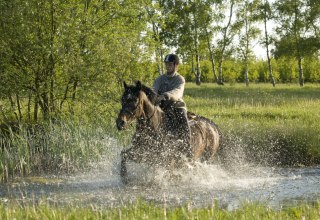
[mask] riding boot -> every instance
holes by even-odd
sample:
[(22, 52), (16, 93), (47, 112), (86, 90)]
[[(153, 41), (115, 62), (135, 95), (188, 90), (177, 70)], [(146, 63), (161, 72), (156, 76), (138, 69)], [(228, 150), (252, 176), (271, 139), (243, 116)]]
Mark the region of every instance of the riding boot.
[(177, 125), (176, 125), (178, 129), (177, 130), (178, 134), (177, 134), (180, 139), (181, 137), (182, 142), (181, 149), (184, 153), (187, 158), (191, 158), (192, 156), (192, 150), (190, 142), (190, 136), (191, 138), (190, 131), (190, 127), (188, 121), (186, 108), (175, 108), (175, 110), (177, 121)]

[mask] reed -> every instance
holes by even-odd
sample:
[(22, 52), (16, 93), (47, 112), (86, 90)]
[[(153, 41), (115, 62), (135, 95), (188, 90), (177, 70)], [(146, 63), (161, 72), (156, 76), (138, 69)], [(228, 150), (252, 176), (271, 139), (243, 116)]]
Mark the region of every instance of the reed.
[(82, 170), (88, 168), (90, 164), (100, 160), (105, 155), (110, 154), (110, 147), (116, 140), (109, 135), (109, 127), (95, 126), (88, 124), (83, 124), (76, 120), (63, 120), (63, 122), (46, 123), (34, 125), (26, 125), (20, 124), (18, 129), (15, 130), (9, 129), (6, 134), (1, 137), (0, 168), (0, 177), (3, 182), (16, 177), (32, 174), (46, 174), (58, 172), (70, 173), (78, 170)]

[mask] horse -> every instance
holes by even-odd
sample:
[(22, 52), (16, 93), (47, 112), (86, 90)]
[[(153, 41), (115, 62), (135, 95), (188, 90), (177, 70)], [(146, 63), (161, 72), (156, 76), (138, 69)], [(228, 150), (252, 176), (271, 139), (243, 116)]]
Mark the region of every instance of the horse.
[[(126, 162), (129, 160), (138, 163), (145, 163), (151, 166), (159, 166), (167, 168), (181, 167), (184, 161), (212, 161), (219, 147), (222, 137), (220, 130), (215, 123), (208, 119), (190, 112), (187, 112), (190, 129), (190, 149), (181, 148), (181, 139), (176, 136), (175, 127), (171, 127), (174, 123), (174, 119), (171, 112), (166, 108), (160, 108), (157, 102), (157, 94), (150, 88), (137, 81), (135, 85), (128, 85), (123, 81), (124, 91), (121, 100), (122, 107), (116, 120), (116, 125), (119, 131), (124, 130), (132, 123), (136, 121), (136, 129), (132, 139), (132, 144), (130, 148), (121, 151), (121, 160), (120, 175), (123, 182), (128, 183)], [(167, 106), (174, 106), (174, 102), (168, 100)]]

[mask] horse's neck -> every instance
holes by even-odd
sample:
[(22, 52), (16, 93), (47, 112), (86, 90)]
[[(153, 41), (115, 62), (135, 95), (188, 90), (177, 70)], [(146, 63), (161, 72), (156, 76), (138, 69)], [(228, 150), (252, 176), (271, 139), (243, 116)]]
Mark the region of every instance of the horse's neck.
[(142, 123), (154, 130), (158, 130), (160, 128), (163, 121), (164, 113), (159, 107), (152, 104), (148, 99), (144, 99), (143, 104), (143, 109), (144, 115), (143, 117), (144, 119), (140, 121)]

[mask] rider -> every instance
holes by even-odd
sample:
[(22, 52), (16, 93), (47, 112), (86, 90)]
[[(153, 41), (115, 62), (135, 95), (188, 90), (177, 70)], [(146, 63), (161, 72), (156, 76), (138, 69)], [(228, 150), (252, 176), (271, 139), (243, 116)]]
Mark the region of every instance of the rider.
[(156, 78), (153, 86), (153, 90), (159, 95), (158, 100), (159, 102), (164, 101), (169, 101), (173, 102), (173, 109), (176, 121), (174, 121), (174, 125), (176, 129), (178, 137), (182, 139), (183, 147), (184, 151), (186, 152), (188, 157), (191, 156), (190, 135), (190, 129), (187, 116), (187, 111), (185, 102), (183, 100), (183, 96), (185, 84), (185, 80), (184, 77), (177, 73), (178, 67), (180, 63), (179, 58), (176, 54), (168, 54), (164, 60), (166, 68), (166, 74), (163, 74)]

